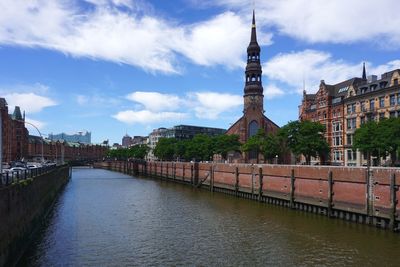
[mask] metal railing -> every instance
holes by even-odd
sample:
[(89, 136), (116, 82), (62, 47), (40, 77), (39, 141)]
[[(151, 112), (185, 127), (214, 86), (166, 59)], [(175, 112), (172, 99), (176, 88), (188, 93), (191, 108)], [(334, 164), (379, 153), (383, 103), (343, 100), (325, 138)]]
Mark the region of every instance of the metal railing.
[(32, 179), (36, 177), (49, 172), (57, 168), (59, 166), (53, 165), (49, 166), (45, 166), (36, 168), (21, 170), (17, 170), (9, 171), (2, 173), (0, 182), (0, 186), (6, 186), (10, 185), (14, 183), (18, 183), (21, 181), (27, 180), (28, 179)]

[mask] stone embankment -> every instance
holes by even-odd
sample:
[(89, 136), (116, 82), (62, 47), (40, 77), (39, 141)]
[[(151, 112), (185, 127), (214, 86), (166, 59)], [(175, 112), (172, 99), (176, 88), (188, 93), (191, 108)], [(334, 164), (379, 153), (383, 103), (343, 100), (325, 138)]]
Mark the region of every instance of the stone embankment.
[(263, 202), (285, 206), (289, 208), (322, 214), (334, 218), (339, 218), (355, 222), (373, 225), (395, 231), (400, 230), (399, 223), (400, 206), (397, 201), (400, 197), (399, 187), (400, 183), (400, 168), (312, 166), (286, 165), (271, 165), (192, 163), (168, 162), (137, 162), (113, 161), (95, 163), (94, 167), (117, 171), (132, 175), (148, 176), (187, 184), (212, 191), (226, 193)]
[(22, 180), (15, 181), (11, 184), (5, 185), (0, 185), (0, 266), (13, 266), (18, 260), (30, 243), (31, 238), (36, 229), (40, 226), (51, 205), (62, 188), (68, 182), (70, 175), (70, 168), (67, 166), (61, 166), (40, 174), (38, 176)]

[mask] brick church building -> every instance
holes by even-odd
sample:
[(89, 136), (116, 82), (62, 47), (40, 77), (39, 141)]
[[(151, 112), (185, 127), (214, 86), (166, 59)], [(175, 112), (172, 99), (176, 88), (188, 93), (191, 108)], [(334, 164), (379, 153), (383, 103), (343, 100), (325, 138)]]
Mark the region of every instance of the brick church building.
[[(239, 135), (239, 139), (241, 143), (245, 143), (249, 138), (257, 133), (258, 129), (264, 129), (266, 133), (274, 133), (280, 128), (277, 125), (264, 115), (263, 99), (264, 100), (262, 81), (262, 68), (260, 62), (260, 47), (257, 41), (255, 19), (255, 15), (253, 10), (253, 16), (250, 42), (247, 49), (247, 64), (245, 72), (244, 103), (243, 116), (228, 129), (226, 133), (230, 135), (235, 134)], [(258, 156), (254, 153), (244, 153), (242, 156), (245, 161), (254, 161)]]

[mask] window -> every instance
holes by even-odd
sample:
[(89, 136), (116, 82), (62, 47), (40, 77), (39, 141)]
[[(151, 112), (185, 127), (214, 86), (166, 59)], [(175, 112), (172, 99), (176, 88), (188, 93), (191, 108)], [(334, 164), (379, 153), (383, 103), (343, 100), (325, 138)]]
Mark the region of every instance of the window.
[[(259, 128), (258, 125), (257, 121), (254, 120), (249, 123), (249, 137), (250, 137), (254, 136), (257, 132)], [(253, 150), (249, 152), (249, 157), (250, 159), (254, 159), (257, 158), (257, 151)]]
[(393, 80), (394, 86), (398, 85), (399, 83), (398, 84), (398, 79), (397, 78)]
[(349, 134), (347, 134), (347, 145), (352, 145), (353, 141), (353, 135)]
[(379, 121), (383, 120), (385, 117), (385, 112), (381, 112), (380, 114), (379, 112)]
[(347, 129), (355, 129), (356, 127), (356, 118), (350, 118), (352, 119), (347, 119)]
[(379, 100), (379, 105), (382, 109), (385, 105), (384, 102), (384, 97), (380, 97)]
[(395, 118), (396, 116), (396, 112), (395, 111), (391, 111), (390, 114), (390, 118)]
[(341, 146), (342, 144), (342, 137), (340, 136), (334, 136), (333, 141), (333, 146)]
[(396, 104), (395, 101), (395, 95), (390, 95), (390, 106), (394, 106)]
[(333, 157), (334, 161), (341, 161), (342, 159), (342, 152), (337, 150), (335, 150), (333, 154)]
[(375, 114), (368, 114), (367, 117), (367, 121), (373, 121), (377, 118), (375, 118)]
[(347, 156), (349, 161), (353, 161), (357, 160), (357, 155), (356, 151), (350, 150), (351, 149), (347, 150)]
[(347, 105), (347, 114), (350, 114), (355, 113), (356, 109), (356, 104), (354, 103), (352, 104)]
[(340, 132), (342, 129), (341, 130), (342, 126), (341, 128), (341, 123), (339, 122), (333, 122), (333, 132)]
[(360, 103), (361, 107), (361, 111), (364, 112), (366, 110), (365, 105), (365, 101), (361, 101)]
[(372, 99), (370, 101), (370, 109), (371, 111), (375, 109), (375, 101), (376, 100)]
[(254, 120), (250, 122), (249, 127), (249, 137), (250, 137), (254, 136), (257, 132), (259, 127), (258, 126), (258, 125), (257, 121)]
[(397, 104), (400, 105), (400, 94), (398, 94), (397, 97)]

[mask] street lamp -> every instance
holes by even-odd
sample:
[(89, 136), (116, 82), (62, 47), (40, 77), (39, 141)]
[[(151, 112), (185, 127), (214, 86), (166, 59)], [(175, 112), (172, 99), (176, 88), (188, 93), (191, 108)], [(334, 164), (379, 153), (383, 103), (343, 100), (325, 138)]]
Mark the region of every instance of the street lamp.
[(41, 138), (41, 163), (45, 162), (44, 161), (43, 153), (44, 149), (43, 146), (44, 148), (43, 141), (43, 137), (41, 133), (37, 127), (33, 124), (29, 122), (25, 121), (20, 121), (23, 122), (32, 126), (37, 130)]

